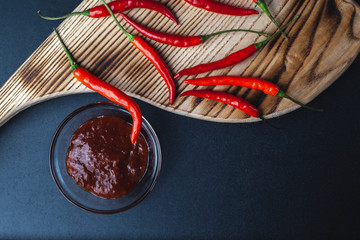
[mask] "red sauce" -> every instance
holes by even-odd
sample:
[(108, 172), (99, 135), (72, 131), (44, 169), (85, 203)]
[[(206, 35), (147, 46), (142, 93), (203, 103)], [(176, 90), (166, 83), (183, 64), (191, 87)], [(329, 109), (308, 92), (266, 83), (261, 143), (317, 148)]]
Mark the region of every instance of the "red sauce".
[(103, 116), (87, 121), (72, 135), (71, 144), (68, 150), (66, 162), (67, 170), (69, 174), (77, 184), (87, 191), (104, 198), (116, 198), (121, 197), (129, 193), (137, 184), (143, 176), (147, 168), (148, 160), (148, 147), (145, 140), (140, 133), (134, 145), (130, 141), (132, 126), (123, 120), (119, 118), (111, 116)]

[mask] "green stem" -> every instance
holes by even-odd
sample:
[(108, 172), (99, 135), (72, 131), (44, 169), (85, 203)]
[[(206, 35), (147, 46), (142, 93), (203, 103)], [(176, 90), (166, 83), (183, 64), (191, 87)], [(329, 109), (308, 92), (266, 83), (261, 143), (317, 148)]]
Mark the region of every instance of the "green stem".
[(235, 32), (244, 32), (253, 33), (265, 36), (269, 36), (268, 35), (267, 33), (250, 30), (238, 29), (234, 29), (232, 30), (226, 30), (213, 33), (205, 35), (199, 36), (201, 37), (203, 42), (204, 42), (210, 38), (211, 37), (222, 34), (226, 33)]
[(75, 70), (80, 67), (79, 66), (75, 61), (73, 57), (65, 45), (59, 34), (55, 28), (54, 27), (54, 31), (56, 34), (65, 52), (67, 57), (68, 57), (70, 63), (73, 70)]
[(288, 38), (285, 33), (281, 29), (279, 25), (270, 12), (266, 3), (262, 0), (257, 0), (256, 3), (270, 19), (277, 27), (281, 32), (283, 36), (284, 36), (287, 41), (288, 39)]
[(265, 40), (261, 42), (256, 43), (254, 44), (257, 49), (259, 49), (265, 45), (271, 40), (281, 33), (282, 30), (284, 30), (295, 21), (301, 16), (297, 15), (294, 18), (283, 27), (275, 33)]
[(288, 99), (293, 102), (304, 108), (314, 111), (323, 112), (323, 109), (319, 109), (310, 107), (294, 99), (287, 95), (284, 91), (280, 90), (279, 91), (277, 94), (277, 96), (282, 97)]
[(117, 25), (121, 30), (129, 39), (132, 42), (135, 38), (135, 36), (127, 32), (121, 25), (108, 5), (106, 3), (104, 0), (101, 0), (111, 15), (115, 21)]
[(89, 10), (86, 10), (82, 12), (74, 12), (67, 14), (63, 16), (57, 17), (47, 17), (42, 15), (40, 10), (37, 12), (40, 17), (47, 20), (57, 20), (66, 18), (70, 16), (79, 15), (89, 16)]

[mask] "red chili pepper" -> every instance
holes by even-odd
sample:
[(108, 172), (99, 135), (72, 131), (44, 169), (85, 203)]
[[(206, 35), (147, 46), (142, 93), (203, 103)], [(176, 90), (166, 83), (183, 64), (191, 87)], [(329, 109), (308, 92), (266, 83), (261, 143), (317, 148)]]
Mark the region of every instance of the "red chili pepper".
[(158, 31), (152, 29), (142, 25), (136, 22), (129, 17), (124, 14), (120, 13), (121, 16), (133, 27), (139, 32), (149, 38), (155, 41), (166, 44), (178, 47), (186, 47), (195, 46), (204, 43), (208, 39), (213, 36), (231, 32), (246, 32), (255, 33), (261, 35), (268, 35), (268, 34), (260, 32), (249, 30), (236, 29), (232, 30), (228, 30), (217, 32), (211, 34), (199, 36), (184, 36), (173, 34), (166, 33)]
[(157, 52), (147, 43), (140, 37), (136, 36), (133, 40), (132, 42), (134, 46), (142, 52), (151, 62), (156, 68), (165, 81), (166, 84), (169, 91), (169, 101), (170, 105), (172, 105), (175, 99), (176, 90), (175, 89), (175, 85), (171, 74), (170, 71), (167, 66)]
[[(174, 14), (167, 8), (159, 2), (151, 0), (116, 0), (118, 1), (113, 1), (108, 4), (111, 9), (114, 13), (118, 13), (123, 12), (130, 9), (137, 8), (143, 8), (156, 11), (162, 14), (178, 24), (178, 21)], [(39, 16), (45, 19), (50, 20), (56, 20), (66, 18), (70, 16), (77, 15), (82, 15), (87, 16), (93, 18), (97, 18), (111, 16), (104, 5), (100, 5), (95, 7), (88, 9), (82, 12), (73, 12), (63, 16), (57, 17), (46, 17), (42, 15), (40, 11), (38, 11)]]
[(258, 78), (250, 77), (223, 76), (212, 76), (210, 77), (186, 80), (184, 82), (188, 84), (195, 85), (203, 86), (222, 85), (232, 85), (249, 88), (262, 91), (266, 94), (286, 98), (299, 105), (305, 108), (316, 111), (323, 111), (322, 109), (318, 109), (307, 106), (289, 96), (283, 91), (275, 84), (271, 82)]
[(271, 82), (266, 81), (259, 78), (249, 77), (224, 76), (213, 76), (209, 77), (193, 79), (189, 79), (184, 81), (185, 83), (193, 85), (205, 86), (222, 85), (232, 85), (249, 88), (262, 91), (266, 94), (272, 95), (276, 96), (279, 92), (280, 91), (279, 87), (275, 84)]
[(259, 117), (259, 110), (249, 102), (246, 100), (240, 97), (232, 95), (228, 93), (215, 91), (205, 90), (190, 90), (180, 94), (180, 97), (187, 96), (192, 96), (210, 99), (213, 100), (225, 103), (242, 111), (254, 117)]
[(284, 36), (287, 41), (288, 39), (288, 37), (286, 35), (281, 29), (279, 25), (272, 15), (268, 8), (267, 4), (263, 1), (265, 0), (253, 0), (263, 11), (269, 18), (277, 27), (281, 32), (283, 36)]
[(212, 0), (184, 0), (188, 3), (196, 7), (204, 9), (208, 11), (228, 15), (239, 16), (243, 16), (257, 14), (259, 13), (256, 10), (252, 9), (246, 9), (228, 5), (223, 3)]
[(131, 142), (134, 144), (139, 133), (140, 133), (142, 122), (142, 116), (141, 111), (139, 107), (135, 101), (130, 97), (117, 88), (111, 85), (91, 74), (90, 72), (76, 64), (72, 56), (66, 47), (58, 33), (55, 28), (54, 30), (62, 45), (69, 60), (72, 68), (74, 77), (83, 84), (87, 87), (96, 92), (97, 92), (112, 101), (122, 106), (127, 109), (130, 113), (133, 120), (133, 124), (131, 136)]
[(243, 49), (231, 54), (224, 58), (218, 61), (197, 65), (193, 67), (185, 69), (181, 71), (174, 76), (175, 79), (181, 77), (179, 76), (188, 75), (195, 75), (199, 74), (218, 69), (220, 69), (234, 65), (248, 58), (254, 54), (258, 49), (254, 44), (251, 45)]
[[(204, 64), (197, 65), (193, 67), (185, 69), (181, 71), (174, 76), (174, 78), (177, 78), (184, 75), (195, 75), (206, 72), (214, 70), (220, 69), (234, 65), (250, 57), (251, 56), (270, 41), (272, 39), (276, 36), (282, 32), (278, 31), (265, 40), (261, 42), (256, 43), (229, 55), (222, 59), (217, 61)], [(282, 29), (284, 29), (287, 27), (299, 17), (300, 16), (295, 16), (289, 23), (285, 25)]]
[(170, 105), (172, 105), (174, 101), (176, 92), (175, 86), (171, 73), (169, 69), (160, 56), (153, 48), (140, 37), (139, 36), (135, 36), (129, 33), (123, 28), (114, 15), (110, 8), (105, 2), (104, 0), (102, 0), (102, 1), (104, 5), (108, 10), (110, 14), (113, 18), (118, 26), (125, 35), (126, 35), (136, 48), (140, 50), (150, 61), (155, 67), (163, 78), (164, 79), (169, 91), (169, 101)]

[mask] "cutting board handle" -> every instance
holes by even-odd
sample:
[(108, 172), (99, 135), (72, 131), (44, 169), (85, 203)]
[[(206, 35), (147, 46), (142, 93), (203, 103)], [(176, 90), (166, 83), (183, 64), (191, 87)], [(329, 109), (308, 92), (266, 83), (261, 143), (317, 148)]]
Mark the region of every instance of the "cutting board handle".
[[(360, 7), (352, 0), (319, 0), (315, 1), (281, 0), (273, 0), (270, 4), (270, 9), (280, 23), (288, 22), (295, 15), (301, 15), (300, 19), (286, 31), (292, 40), (286, 41), (280, 37), (274, 40), (251, 58), (233, 67), (213, 72), (212, 75), (238, 75), (259, 77), (277, 83), (291, 96), (305, 103), (312, 100), (338, 78), (352, 62), (358, 54), (360, 49)], [(163, 109), (179, 114), (202, 119), (221, 122), (247, 122), (256, 120), (239, 111), (220, 103), (190, 97), (178, 99), (173, 106), (168, 106), (168, 91), (161, 77), (149, 61), (127, 41), (126, 37), (117, 28), (111, 18), (91, 19), (80, 15), (66, 19), (57, 29), (71, 52), (81, 65), (106, 81), (133, 96)], [(70, 65), (53, 32), (0, 89), (0, 126), (24, 109), (42, 101), (70, 94), (91, 92), (73, 78)], [(159, 30), (186, 35), (198, 35), (210, 32), (215, 29), (220, 30), (241, 28), (262, 31), (273, 32), (277, 30), (264, 14), (242, 18), (231, 17), (196, 9), (183, 1), (171, 0), (166, 4), (171, 8), (176, 8), (181, 24), (177, 26), (158, 14), (144, 10), (133, 10), (128, 13), (141, 22)], [(215, 37), (203, 45), (190, 48), (177, 48), (149, 41), (159, 52), (174, 73), (189, 66), (219, 59), (264, 38), (252, 35), (235, 33)], [(255, 103), (268, 118), (281, 115), (297, 108), (292, 102), (274, 97), (264, 96), (261, 92), (229, 86), (218, 89), (244, 97), (248, 100)], [(73, 11), (81, 11), (99, 4), (99, 0), (85, 0)], [(183, 83), (184, 78), (180, 78), (176, 83), (179, 92), (194, 88)], [(243, 0), (238, 3), (248, 4), (247, 0)]]

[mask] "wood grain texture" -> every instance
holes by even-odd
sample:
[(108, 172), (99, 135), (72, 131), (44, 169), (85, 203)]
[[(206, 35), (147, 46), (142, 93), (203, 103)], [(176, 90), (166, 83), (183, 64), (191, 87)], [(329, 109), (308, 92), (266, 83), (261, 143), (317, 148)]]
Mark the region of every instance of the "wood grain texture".
[[(360, 51), (360, 7), (352, 0), (269, 0), (269, 7), (280, 23), (289, 22), (297, 13), (302, 17), (286, 31), (292, 40), (287, 41), (280, 37), (272, 41), (254, 56), (235, 66), (199, 75), (198, 77), (218, 75), (251, 76), (260, 77), (278, 84), (291, 96), (305, 103), (310, 102), (338, 78), (352, 62)], [(173, 106), (169, 106), (167, 88), (160, 75), (147, 59), (133, 46), (119, 30), (111, 18), (93, 19), (82, 16), (76, 16), (67, 19), (57, 28), (69, 49), (80, 64), (96, 75), (124, 91), (130, 95), (163, 109), (179, 114), (206, 120), (222, 122), (249, 122), (259, 120), (250, 117), (238, 110), (224, 104), (193, 97), (177, 98)], [(71, 94), (91, 92), (74, 79), (70, 65), (55, 35), (51, 34), (40, 46), (0, 89), (0, 126), (20, 111), (37, 103), (53, 98)], [(227, 16), (209, 12), (195, 8), (181, 0), (161, 1), (175, 12), (181, 24), (176, 25), (158, 13), (143, 9), (129, 11), (128, 15), (137, 21), (157, 30), (186, 35), (199, 35), (221, 30), (243, 28), (273, 33), (277, 30), (264, 13), (257, 16), (239, 17)], [(203, 45), (189, 48), (178, 48), (161, 44), (148, 40), (166, 61), (174, 74), (184, 68), (214, 60), (220, 59), (229, 54), (265, 38), (253, 34), (243, 33), (232, 33), (212, 38)], [(202, 87), (191, 86), (183, 83), (185, 76), (175, 81), (179, 92), (192, 89), (211, 89), (225, 91), (245, 98), (260, 108), (267, 118), (275, 117), (291, 111), (299, 107), (287, 100), (265, 95), (260, 92), (244, 88), (228, 86)], [(85, 0), (73, 11), (81, 11), (100, 4), (98, 0)], [(255, 7), (252, 1), (246, 0), (233, 1), (227, 0), (222, 2), (250, 8)], [(127, 23), (121, 21), (124, 27), (131, 32), (137, 34)]]

